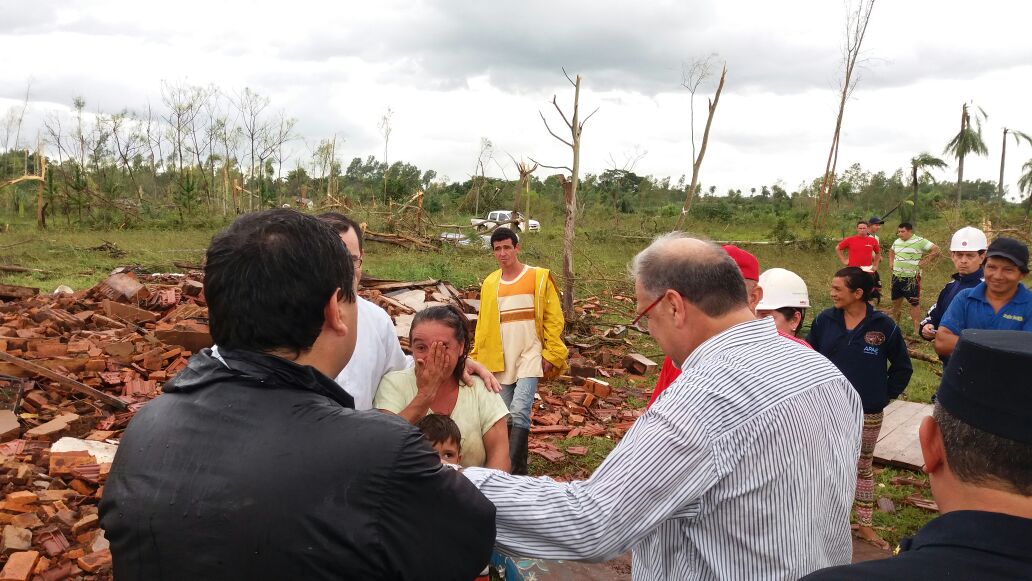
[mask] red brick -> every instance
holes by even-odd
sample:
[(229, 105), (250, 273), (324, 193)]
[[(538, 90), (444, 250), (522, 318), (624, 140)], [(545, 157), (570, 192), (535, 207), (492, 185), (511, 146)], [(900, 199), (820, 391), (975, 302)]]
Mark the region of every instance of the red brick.
[(77, 535), (97, 525), (99, 521), (99, 517), (95, 514), (91, 514), (83, 517), (72, 526), (72, 534)]
[(24, 551), (13, 553), (0, 573), (0, 581), (27, 581), (33, 573), (41, 554), (37, 551)]
[(112, 562), (112, 558), (110, 550), (105, 550), (83, 556), (77, 559), (77, 563), (80, 568), (89, 573), (94, 573), (106, 566), (110, 566)]
[(49, 476), (70, 475), (73, 467), (84, 464), (96, 464), (97, 461), (95, 457), (87, 451), (70, 451), (66, 452), (52, 452), (50, 457), (49, 468)]

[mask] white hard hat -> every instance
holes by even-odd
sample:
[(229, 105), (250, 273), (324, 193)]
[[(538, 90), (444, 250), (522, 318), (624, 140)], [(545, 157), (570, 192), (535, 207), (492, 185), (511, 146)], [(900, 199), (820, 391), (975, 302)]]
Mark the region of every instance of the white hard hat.
[(967, 226), (957, 231), (952, 237), (950, 247), (950, 251), (979, 251), (986, 250), (988, 245), (987, 237), (983, 231), (973, 227)]
[(780, 268), (772, 268), (762, 273), (759, 278), (758, 284), (763, 290), (763, 297), (757, 305), (755, 310), (773, 310), (784, 307), (808, 308), (810, 305), (806, 283), (800, 276), (793, 272)]

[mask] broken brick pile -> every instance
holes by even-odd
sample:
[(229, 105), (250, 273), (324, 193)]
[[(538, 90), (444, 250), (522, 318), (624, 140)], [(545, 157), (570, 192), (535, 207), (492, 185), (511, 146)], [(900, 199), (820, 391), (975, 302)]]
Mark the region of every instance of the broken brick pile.
[[(572, 346), (569, 375), (545, 383), (540, 391), (532, 409), (529, 451), (553, 463), (563, 461), (567, 455), (582, 456), (589, 452), (584, 446), (568, 446), (564, 452), (556, 444), (556, 438), (591, 437), (606, 437), (619, 441), (644, 411), (644, 404), (651, 395), (652, 387), (647, 384), (643, 376), (655, 371), (656, 363), (637, 353), (626, 353), (615, 347), (604, 347), (597, 350), (594, 358), (589, 358)], [(623, 387), (613, 387), (610, 378), (624, 378)]]
[[(202, 282), (196, 277), (178, 275), (138, 276), (122, 268), (91, 289), (72, 294), (42, 295), (17, 290), (28, 297), (0, 305), (0, 522), (0, 580), (111, 579), (111, 554), (98, 522), (97, 509), (115, 446), (104, 443), (118, 438), (135, 412), (159, 393), (164, 382), (186, 366), (189, 355), (210, 344)], [(110, 448), (110, 453), (100, 454), (90, 448)]]
[[(187, 275), (136, 275), (128, 269), (118, 269), (94, 288), (70, 294), (40, 295), (36, 288), (0, 286), (0, 317), (0, 581), (87, 579), (111, 579), (111, 554), (98, 522), (97, 508), (118, 439), (136, 411), (160, 393), (163, 384), (186, 366), (189, 355), (211, 345), (201, 272), (193, 271)], [(571, 374), (545, 384), (533, 409), (531, 451), (556, 463), (568, 455), (587, 454), (586, 447), (568, 446), (564, 453), (554, 444), (557, 437), (590, 436), (620, 438), (643, 411), (639, 408), (651, 391), (634, 389), (634, 378), (618, 388), (611, 387), (608, 378), (646, 375), (656, 364), (628, 350), (624, 327), (603, 332), (592, 329), (592, 345), (571, 338)], [(393, 320), (404, 350), (414, 313), (430, 306), (452, 303), (466, 313), (472, 332), (479, 309), (478, 290), (460, 290), (440, 280), (401, 282), (364, 277), (359, 294), (385, 309)], [(602, 307), (590, 301), (577, 309), (587, 319)], [(636, 406), (627, 405), (631, 397), (639, 399)]]

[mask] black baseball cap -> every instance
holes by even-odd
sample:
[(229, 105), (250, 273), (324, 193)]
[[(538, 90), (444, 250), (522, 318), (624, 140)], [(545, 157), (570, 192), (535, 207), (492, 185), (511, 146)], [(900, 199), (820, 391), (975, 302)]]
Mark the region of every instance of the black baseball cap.
[(1013, 238), (999, 237), (988, 246), (986, 257), (996, 257), (1008, 259), (1021, 269), (1022, 272), (1028, 273), (1029, 251), (1028, 247), (1023, 243)]
[(884, 224), (884, 222), (880, 217), (876, 216), (872, 216), (868, 221), (869, 224)]

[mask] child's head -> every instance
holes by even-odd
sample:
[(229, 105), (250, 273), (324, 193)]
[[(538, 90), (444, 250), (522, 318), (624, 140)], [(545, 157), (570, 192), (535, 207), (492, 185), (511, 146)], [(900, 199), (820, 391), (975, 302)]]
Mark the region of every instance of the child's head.
[(425, 437), (439, 454), (442, 462), (450, 464), (459, 464), (461, 460), (461, 434), (457, 425), (449, 416), (441, 414), (430, 414), (419, 420), (416, 425), (423, 433)]

